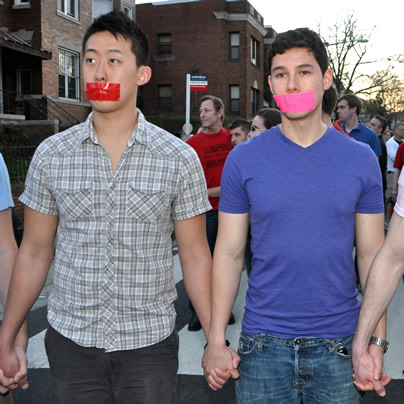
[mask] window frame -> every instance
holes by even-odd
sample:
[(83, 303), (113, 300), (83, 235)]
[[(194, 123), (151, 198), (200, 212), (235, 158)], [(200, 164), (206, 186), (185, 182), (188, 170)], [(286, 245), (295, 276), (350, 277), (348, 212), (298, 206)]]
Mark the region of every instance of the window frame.
[(251, 98), (251, 111), (252, 115), (256, 115), (259, 109), (259, 89), (252, 87), (251, 88), (250, 94)]
[[(172, 86), (169, 84), (165, 84), (161, 85), (157, 85), (157, 94), (158, 96), (157, 101), (158, 109), (161, 111), (168, 111), (172, 110)], [(161, 97), (160, 92), (163, 89), (169, 89), (170, 91), (170, 96), (168, 97)]]
[[(229, 113), (231, 114), (240, 113), (241, 108), (240, 105), (241, 101), (240, 94), (240, 85), (229, 85)], [(238, 97), (233, 97), (233, 91), (231, 90), (237, 90), (238, 94)]]
[[(58, 49), (58, 97), (64, 99), (72, 101), (80, 101), (80, 53), (64, 48), (60, 47)], [(69, 56), (73, 56), (74, 69), (77, 73), (76, 76), (68, 74), (67, 61), (66, 55)], [(75, 81), (75, 91), (76, 97), (74, 98), (69, 97), (69, 78), (73, 78)], [(60, 55), (62, 52), (64, 55), (64, 74), (60, 74)], [(60, 79), (62, 75), (64, 78), (64, 94), (63, 97), (60, 93)]]
[[(58, 0), (57, 5), (57, 12), (69, 18), (71, 18), (75, 20), (79, 20), (79, 0)], [(69, 3), (73, 3), (72, 2), (74, 3), (74, 15), (69, 13), (68, 8)]]
[(251, 35), (250, 46), (250, 61), (254, 66), (259, 67), (260, 60), (259, 59), (259, 52), (260, 44), (258, 40), (252, 36)]
[[(172, 54), (172, 37), (171, 33), (158, 33), (157, 36), (157, 54), (160, 56), (171, 56)], [(161, 39), (165, 37), (170, 39), (168, 44), (168, 42), (164, 43), (162, 43)]]
[[(232, 61), (239, 61), (240, 59), (240, 32), (236, 31), (238, 32), (230, 32), (229, 35), (229, 59)], [(238, 39), (238, 45), (234, 45), (232, 42), (232, 39), (234, 35), (237, 35)], [(239, 54), (235, 56), (237, 57), (233, 57), (233, 53), (235, 50), (237, 54)]]

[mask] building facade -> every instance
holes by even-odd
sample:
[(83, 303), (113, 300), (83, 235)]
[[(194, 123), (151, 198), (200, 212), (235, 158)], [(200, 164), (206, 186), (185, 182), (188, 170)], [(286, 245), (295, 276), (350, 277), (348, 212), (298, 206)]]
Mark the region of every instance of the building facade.
[(135, 14), (135, 0), (0, 0), (0, 115), (14, 115), (24, 119), (45, 119), (56, 120), (67, 125), (83, 121), (90, 111), (90, 105), (86, 101), (81, 78), (81, 53), (82, 39), (86, 30), (93, 20), (101, 14), (116, 9), (122, 9), (133, 19)]
[(198, 115), (198, 99), (205, 94), (211, 94), (219, 97), (224, 101), (226, 114), (230, 120), (236, 117), (252, 118), (258, 110), (265, 105), (264, 96), (268, 87), (265, 71), (265, 61), (266, 47), (275, 32), (264, 27), (263, 18), (247, 0), (179, 0), (160, 3), (151, 3), (136, 5), (136, 21), (148, 36), (151, 47), (151, 66), (153, 74), (150, 82), (141, 89), (138, 102), (145, 114), (176, 115), (184, 115), (186, 106), (186, 74), (206, 75), (208, 82), (207, 92), (191, 92), (191, 115)]

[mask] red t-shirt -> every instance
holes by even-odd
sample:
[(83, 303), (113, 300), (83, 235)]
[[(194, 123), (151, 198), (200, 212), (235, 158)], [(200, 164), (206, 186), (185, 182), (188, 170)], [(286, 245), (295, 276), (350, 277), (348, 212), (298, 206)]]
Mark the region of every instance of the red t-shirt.
[[(228, 155), (232, 149), (229, 131), (230, 130), (222, 128), (218, 133), (212, 134), (208, 134), (202, 131), (191, 137), (187, 141), (188, 144), (194, 148), (201, 162), (204, 172), (208, 189), (220, 186), (222, 173), (225, 162)], [(218, 210), (219, 198), (209, 198), (213, 210)]]
[(404, 164), (404, 143), (402, 143), (398, 148), (395, 159), (393, 167), (401, 170)]

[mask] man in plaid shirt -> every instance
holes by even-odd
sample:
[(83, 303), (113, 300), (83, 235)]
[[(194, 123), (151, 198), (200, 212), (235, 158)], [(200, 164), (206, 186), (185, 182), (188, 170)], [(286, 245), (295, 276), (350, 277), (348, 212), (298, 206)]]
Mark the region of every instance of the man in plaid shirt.
[(51, 403), (89, 403), (174, 403), (178, 362), (178, 336), (175, 330), (174, 302), (177, 296), (174, 279), (171, 234), (175, 231), (185, 283), (206, 335), (210, 320), (210, 282), (211, 258), (206, 238), (204, 213), (210, 209), (204, 175), (196, 153), (190, 147), (163, 130), (146, 121), (136, 104), (137, 88), (150, 80), (151, 72), (148, 63), (149, 52), (147, 39), (136, 23), (121, 12), (112, 12), (97, 19), (88, 30), (83, 41), (83, 76), (93, 111), (85, 122), (47, 139), (39, 146), (32, 161), (21, 200), (25, 205), (25, 233), (20, 252), (16, 260), (7, 308), (0, 334), (0, 367), (11, 382), (20, 366), (12, 345), (15, 336), (45, 282), (51, 263), (54, 269), (53, 290), (49, 298), (48, 311), (49, 328), (45, 340), (51, 372)]

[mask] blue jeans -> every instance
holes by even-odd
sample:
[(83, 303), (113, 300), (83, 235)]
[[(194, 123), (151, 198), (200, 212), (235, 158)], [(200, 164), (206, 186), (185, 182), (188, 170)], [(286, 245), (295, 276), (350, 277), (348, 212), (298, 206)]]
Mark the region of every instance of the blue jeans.
[(353, 383), (352, 374), (351, 347), (352, 337), (335, 339), (309, 338), (303, 337), (294, 339), (274, 337), (264, 334), (248, 335), (241, 333), (238, 353), (242, 359), (238, 369), (241, 376), (236, 383), (237, 404), (294, 404), (303, 399), (304, 404), (356, 404), (360, 402), (360, 394), (356, 389)]

